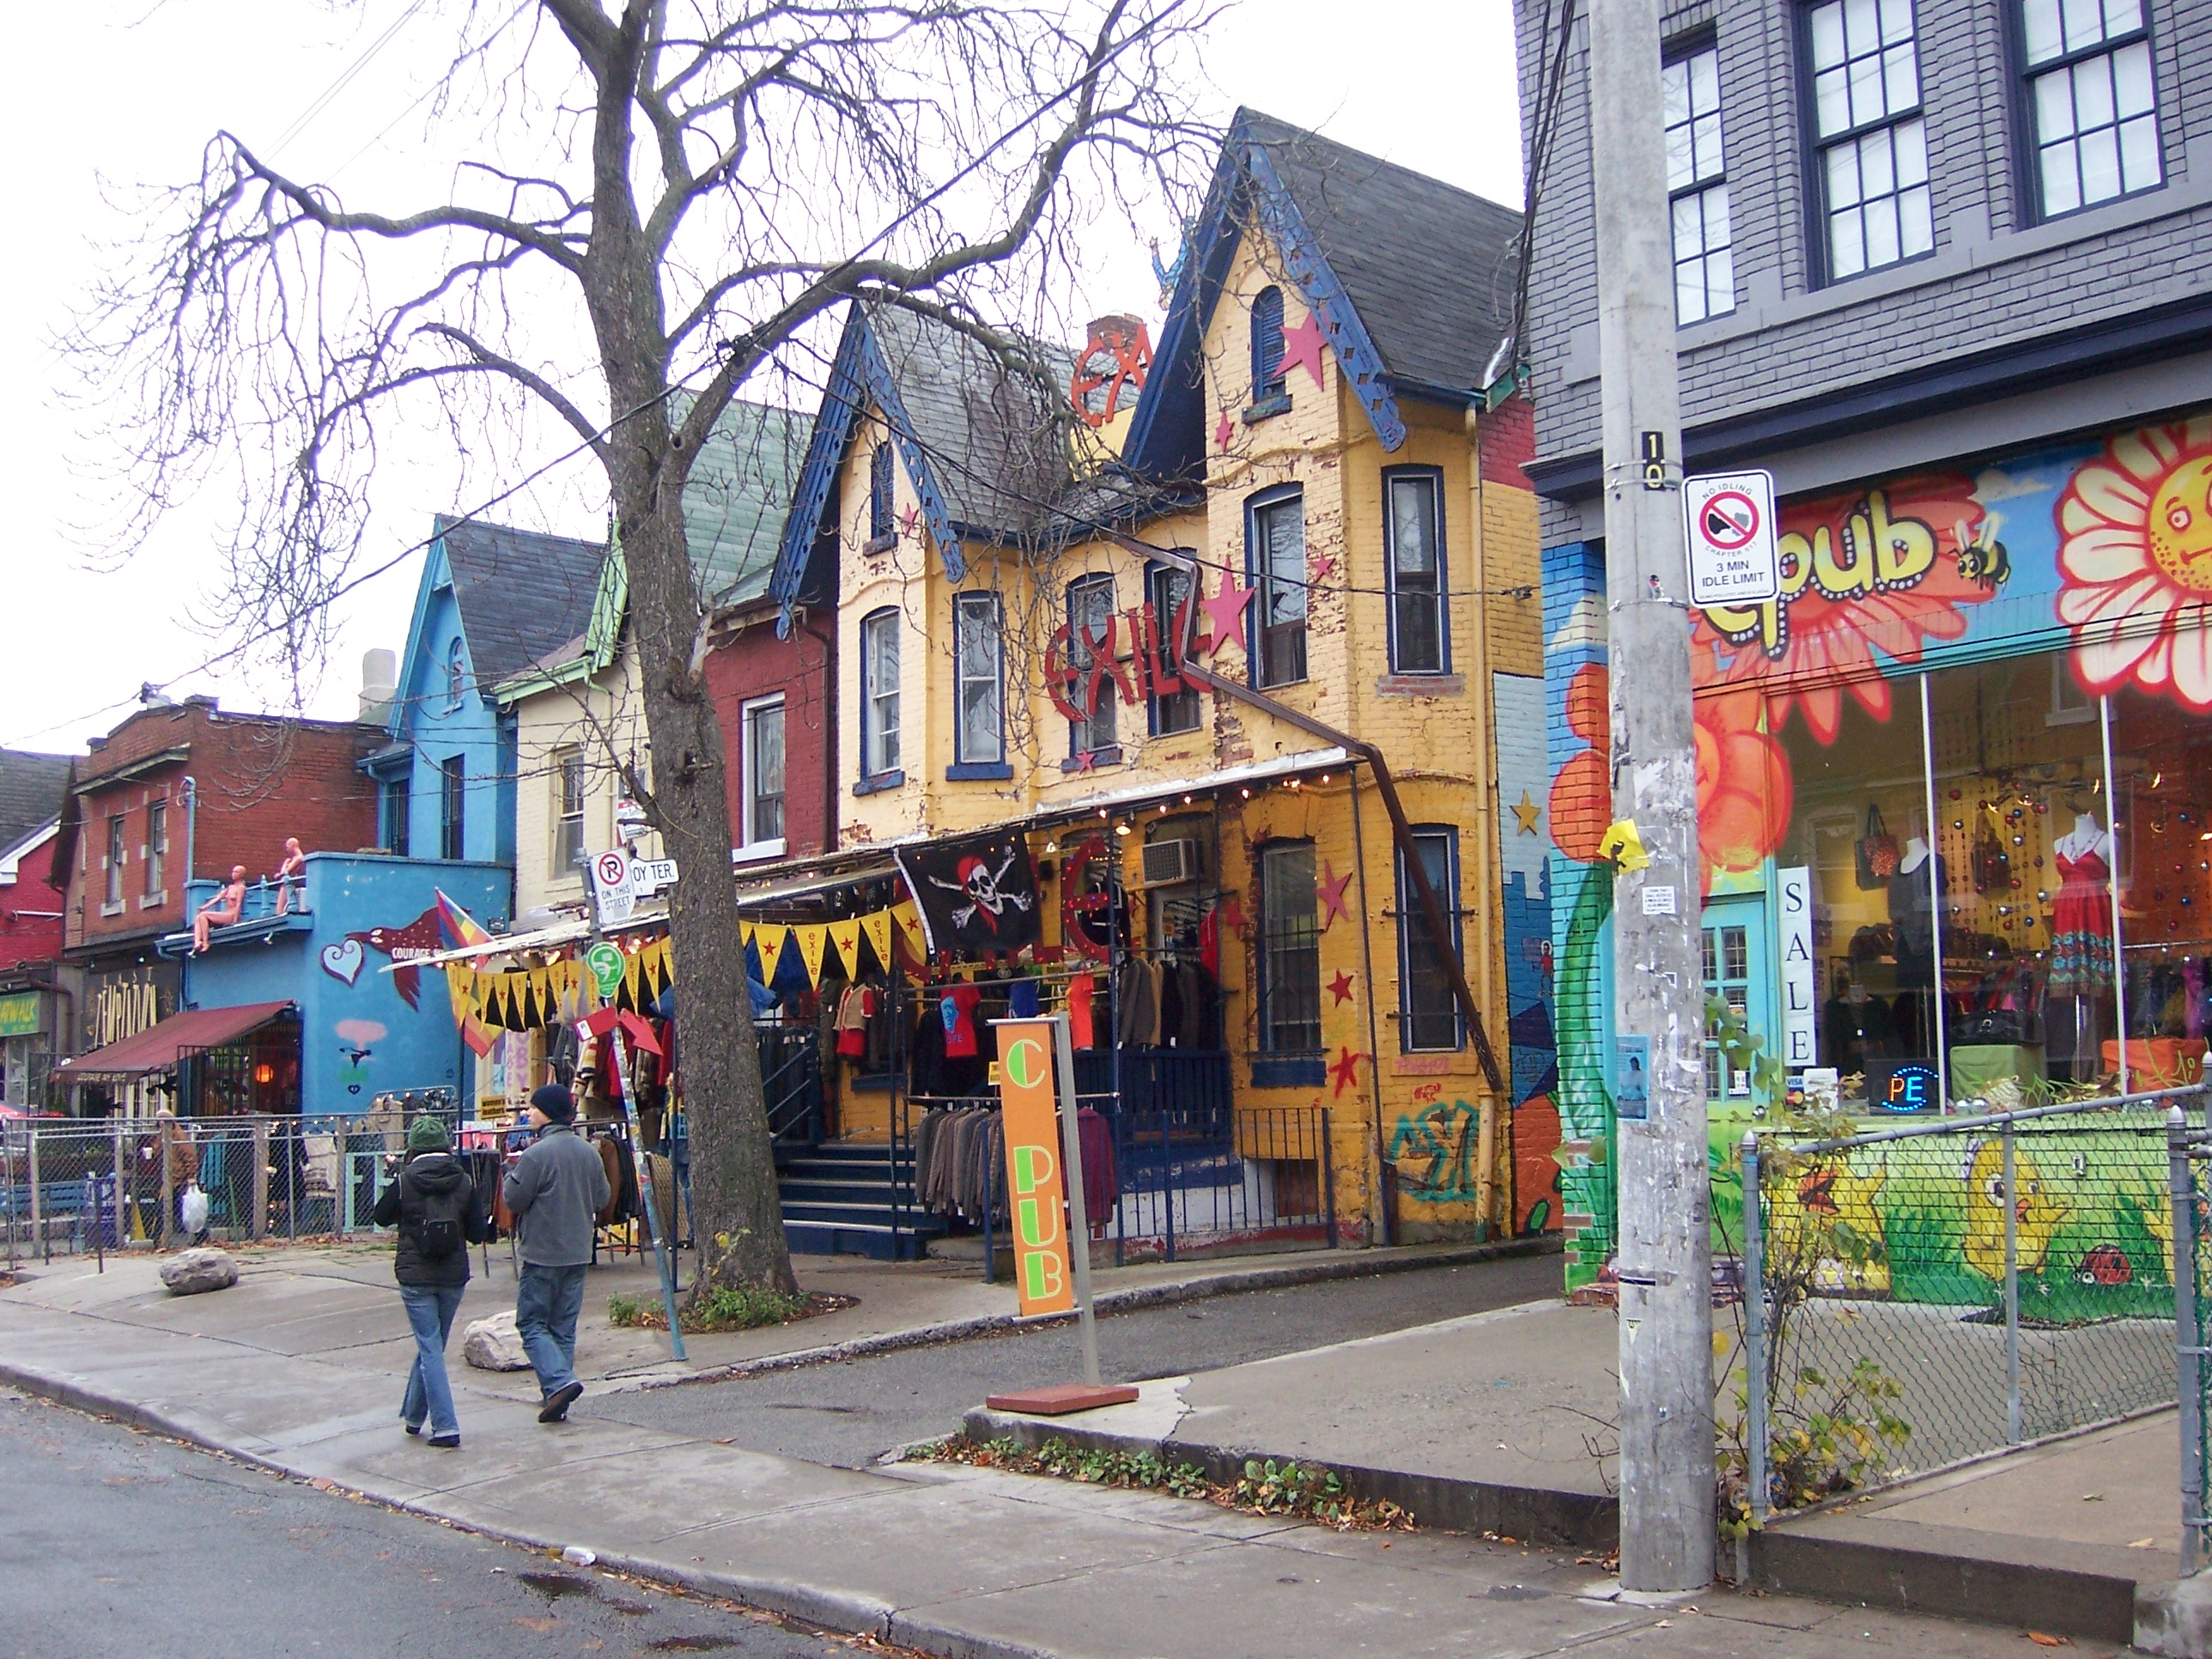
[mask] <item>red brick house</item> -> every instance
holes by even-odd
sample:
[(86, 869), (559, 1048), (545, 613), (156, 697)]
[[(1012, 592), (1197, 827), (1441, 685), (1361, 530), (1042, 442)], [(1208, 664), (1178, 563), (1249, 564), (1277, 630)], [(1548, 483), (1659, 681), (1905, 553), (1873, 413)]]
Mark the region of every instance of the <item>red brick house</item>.
[(185, 885), (195, 878), (220, 879), (239, 864), (256, 883), (276, 872), (287, 836), (297, 836), (306, 852), (370, 849), (377, 843), (377, 799), (358, 763), (384, 741), (377, 726), (223, 712), (207, 696), (137, 711), (72, 764), (51, 856), (64, 889), (62, 951), (76, 1001), (72, 1030), (62, 1034), (56, 1053), (70, 1055), (129, 1036), (178, 1011), (179, 966), (156, 955), (159, 937), (191, 926)]
[[(836, 690), (836, 614), (834, 605), (795, 618), (788, 638), (776, 636), (776, 602), (763, 593), (744, 603), (726, 605), (715, 611), (703, 673), (724, 733), (732, 834), (741, 879), (748, 866), (817, 856), (831, 849), (835, 818)], [(759, 780), (762, 714), (770, 711), (781, 720), (782, 802), (777, 836), (760, 835), (762, 815), (750, 798)]]
[(56, 980), (61, 951), (64, 895), (52, 867), (58, 810), (71, 761), (69, 757), (0, 750), (0, 1102), (21, 1110), (43, 1104), (46, 1076), (67, 1001)]

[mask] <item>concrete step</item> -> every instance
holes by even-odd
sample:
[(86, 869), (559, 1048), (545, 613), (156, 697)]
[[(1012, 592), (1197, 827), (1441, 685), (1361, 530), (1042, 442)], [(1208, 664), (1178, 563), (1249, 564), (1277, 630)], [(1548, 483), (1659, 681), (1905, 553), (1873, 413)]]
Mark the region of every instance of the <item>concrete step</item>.
[(911, 1231), (902, 1230), (896, 1235), (889, 1224), (786, 1220), (786, 1236), (790, 1250), (798, 1255), (857, 1255), (884, 1261), (919, 1259), (926, 1254), (926, 1239)]

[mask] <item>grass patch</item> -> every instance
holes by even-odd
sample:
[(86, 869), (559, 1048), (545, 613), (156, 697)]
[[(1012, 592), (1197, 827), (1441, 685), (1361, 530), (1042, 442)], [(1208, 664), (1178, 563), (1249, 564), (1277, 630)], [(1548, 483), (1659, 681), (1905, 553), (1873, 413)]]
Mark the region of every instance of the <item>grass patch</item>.
[(1165, 1460), (1152, 1451), (1136, 1453), (1080, 1446), (1054, 1437), (1033, 1451), (1008, 1437), (982, 1443), (957, 1437), (915, 1451), (914, 1460), (957, 1462), (1117, 1488), (1155, 1491), (1253, 1513), (1290, 1516), (1346, 1530), (1413, 1530), (1412, 1513), (1389, 1501), (1359, 1498), (1337, 1473), (1320, 1466), (1291, 1461), (1249, 1460), (1236, 1482), (1214, 1484), (1198, 1463)]
[[(709, 1334), (746, 1330), (784, 1324), (855, 1305), (858, 1298), (817, 1293), (788, 1294), (763, 1288), (717, 1286), (702, 1297), (687, 1297), (678, 1310), (685, 1334)], [(668, 1320), (659, 1296), (617, 1293), (609, 1298), (609, 1322), (622, 1328), (665, 1330)]]

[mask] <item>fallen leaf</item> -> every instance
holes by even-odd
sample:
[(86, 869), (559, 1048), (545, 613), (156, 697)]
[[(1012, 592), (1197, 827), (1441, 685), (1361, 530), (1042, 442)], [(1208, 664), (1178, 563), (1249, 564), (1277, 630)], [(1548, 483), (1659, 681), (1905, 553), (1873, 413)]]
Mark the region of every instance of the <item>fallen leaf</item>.
[(548, 1632), (556, 1628), (557, 1620), (550, 1617), (535, 1617), (518, 1616), (510, 1620), (513, 1625), (540, 1632)]
[(2091, 1492), (2083, 1494), (2081, 1501), (2087, 1502), (2103, 1501), (2103, 1495), (2100, 1492)]
[(2025, 1632), (2030, 1640), (2041, 1647), (2054, 1647), (2074, 1644), (2070, 1638), (2030, 1630)]
[(2132, 1541), (2126, 1547), (2132, 1549), (2148, 1549), (2154, 1547), (2155, 1541), (2154, 1538), (2148, 1537), (2141, 1540)]
[(1672, 1623), (1670, 1620), (1662, 1619), (1656, 1622), (1657, 1628), (1672, 1628)]

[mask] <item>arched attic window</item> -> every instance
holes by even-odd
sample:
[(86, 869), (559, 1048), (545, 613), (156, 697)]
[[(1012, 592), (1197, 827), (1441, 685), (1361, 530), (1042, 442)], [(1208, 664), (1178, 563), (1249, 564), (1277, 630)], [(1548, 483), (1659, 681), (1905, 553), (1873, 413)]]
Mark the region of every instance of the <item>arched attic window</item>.
[(869, 537), (871, 543), (887, 541), (895, 535), (894, 510), (894, 454), (892, 444), (887, 440), (878, 443), (871, 455), (869, 472)]
[(1279, 287), (1271, 286), (1261, 290), (1253, 301), (1250, 321), (1252, 403), (1255, 406), (1284, 395), (1286, 383), (1280, 368), (1283, 356), (1284, 299)]

